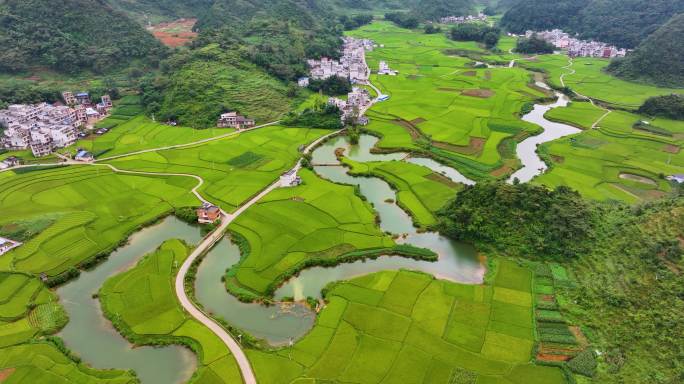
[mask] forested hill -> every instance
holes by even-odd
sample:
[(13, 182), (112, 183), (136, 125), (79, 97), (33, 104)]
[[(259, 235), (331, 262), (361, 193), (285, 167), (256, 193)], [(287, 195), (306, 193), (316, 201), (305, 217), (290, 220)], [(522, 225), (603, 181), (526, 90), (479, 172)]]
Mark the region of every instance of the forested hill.
[(208, 8), (213, 2), (213, 0), (104, 0), (114, 8), (126, 14), (142, 24), (155, 23), (159, 21), (170, 20), (181, 18), (197, 17), (198, 13)]
[(57, 2), (49, 0), (4, 0), (0, 6), (0, 71), (19, 71), (34, 67), (47, 67), (64, 72), (76, 72), (86, 69), (102, 72), (125, 63), (130, 63), (131, 59), (156, 57), (165, 49), (138, 24), (112, 8), (102, 0), (61, 0)]
[(677, 87), (684, 87), (684, 13), (676, 16), (641, 43), (636, 50), (631, 53), (623, 60), (614, 61), (609, 68), (609, 71), (621, 77), (636, 80), (648, 81), (662, 86)]
[(503, 27), (514, 33), (522, 33), (527, 30), (539, 30), (557, 28), (561, 28), (569, 32), (578, 33), (584, 38), (598, 40), (610, 43), (626, 48), (634, 48), (646, 38), (675, 15), (684, 11), (684, 0), (653, 0), (649, 1), (639, 0), (520, 0), (506, 12), (501, 22)]
[(421, 20), (437, 20), (442, 17), (447, 16), (456, 16), (467, 15), (475, 13), (474, 2), (473, 0), (419, 0), (412, 3), (412, 12), (416, 14)]

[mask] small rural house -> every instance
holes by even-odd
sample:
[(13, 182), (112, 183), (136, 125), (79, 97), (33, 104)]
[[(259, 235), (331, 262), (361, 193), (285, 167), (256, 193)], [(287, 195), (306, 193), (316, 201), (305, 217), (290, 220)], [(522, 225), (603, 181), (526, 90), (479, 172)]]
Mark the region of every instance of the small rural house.
[(282, 187), (292, 187), (301, 184), (301, 178), (297, 175), (297, 171), (293, 169), (285, 173), (280, 176), (280, 182)]
[(253, 119), (249, 119), (244, 116), (240, 115), (236, 112), (228, 112), (221, 115), (218, 121), (218, 127), (223, 128), (232, 128), (241, 129), (250, 128), (255, 126), (255, 122)]
[(667, 176), (666, 178), (667, 180), (676, 182), (680, 184), (684, 183), (684, 174), (673, 174), (675, 175)]
[(200, 208), (198, 208), (196, 212), (198, 217), (198, 222), (201, 224), (210, 224), (215, 222), (219, 219), (220, 215), (220, 210), (218, 207), (208, 203), (204, 203)]

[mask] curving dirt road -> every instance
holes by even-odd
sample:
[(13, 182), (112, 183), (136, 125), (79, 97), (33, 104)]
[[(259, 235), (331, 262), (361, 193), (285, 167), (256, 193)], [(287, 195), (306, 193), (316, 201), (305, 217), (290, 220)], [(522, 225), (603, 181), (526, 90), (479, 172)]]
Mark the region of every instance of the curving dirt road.
[[(591, 129), (595, 129), (601, 121), (605, 119), (613, 111), (598, 104), (596, 104), (593, 98), (584, 95), (577, 92), (573, 90), (572, 92), (582, 98), (586, 99), (594, 106), (606, 112), (594, 122), (590, 128)], [(566, 75), (572, 75), (576, 73), (576, 70), (572, 68), (574, 64), (573, 58), (569, 58), (568, 65), (561, 68), (571, 71), (561, 74), (559, 79), (562, 87), (566, 87), (564, 79)]]

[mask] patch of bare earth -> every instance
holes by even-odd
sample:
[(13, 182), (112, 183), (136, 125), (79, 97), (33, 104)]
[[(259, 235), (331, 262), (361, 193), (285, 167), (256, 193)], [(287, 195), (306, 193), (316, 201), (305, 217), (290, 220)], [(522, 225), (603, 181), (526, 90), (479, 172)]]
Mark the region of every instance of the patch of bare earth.
[(420, 117), (415, 119), (414, 119), (410, 121), (411, 124), (415, 126), (428, 120), (421, 118)]
[(493, 96), (494, 96), (495, 92), (489, 89), (467, 89), (469, 90), (465, 90), (460, 94), (467, 96), (482, 98), (489, 98)]
[(675, 154), (679, 153), (680, 149), (680, 148), (678, 145), (670, 144), (664, 146), (663, 151), (669, 153)]
[(432, 143), (435, 147), (449, 151), (469, 155), (476, 155), (482, 152), (487, 139), (475, 137), (470, 137), (469, 146), (461, 146), (443, 142), (436, 141)]
[(426, 179), (440, 183), (445, 185), (451, 188), (454, 188), (460, 185), (447, 177), (441, 174), (437, 173), (433, 173), (424, 177), (426, 178)]
[(410, 135), (413, 140), (415, 140), (421, 138), (422, 136), (421, 132), (410, 122), (402, 119), (394, 119), (393, 123), (398, 125), (404, 127)]
[(197, 21), (197, 19), (179, 19), (179, 20), (157, 24), (148, 28), (148, 29), (162, 44), (173, 48), (183, 46), (189, 44), (199, 35), (191, 30)]
[(490, 176), (491, 175), (497, 178), (510, 174), (513, 171), (511, 167), (507, 165), (504, 165), (499, 168), (495, 169), (495, 170), (490, 172)]
[(7, 368), (3, 370), (0, 370), (0, 382), (4, 382), (7, 379), (14, 373), (16, 369), (14, 368)]
[(473, 77), (477, 75), (477, 72), (475, 71), (468, 71), (464, 72), (460, 75), (466, 76)]
[(563, 156), (554, 155), (550, 155), (551, 158), (554, 163), (560, 164), (564, 163), (564, 159), (565, 160)]

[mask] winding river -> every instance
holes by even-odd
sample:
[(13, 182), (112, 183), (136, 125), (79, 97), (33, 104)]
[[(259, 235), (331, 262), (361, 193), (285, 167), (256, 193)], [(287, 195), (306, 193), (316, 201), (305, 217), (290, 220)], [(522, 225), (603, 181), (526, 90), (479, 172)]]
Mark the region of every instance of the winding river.
[[(383, 230), (399, 236), (397, 241), (431, 249), (440, 255), (438, 262), (428, 262), (390, 256), (340, 265), (333, 268), (315, 267), (304, 271), (277, 290), (275, 298), (292, 297), (302, 299), (308, 296), (320, 297), (320, 291), (327, 283), (381, 270), (394, 270), (403, 268), (423, 271), (444, 279), (465, 283), (481, 284), (485, 270), (474, 249), (469, 245), (453, 241), (433, 232), (417, 232), (409, 215), (396, 205), (396, 193), (381, 179), (350, 176), (336, 158), (334, 149), (342, 147), (349, 158), (358, 161), (384, 161), (401, 160), (425, 166), (448, 177), (454, 181), (469, 184), (475, 183), (454, 169), (427, 158), (411, 157), (406, 153), (376, 154), (370, 152), (379, 139), (369, 135), (362, 135), (358, 145), (352, 145), (346, 137), (335, 137), (313, 151), (313, 164), (326, 164), (314, 168), (320, 176), (332, 181), (359, 186), (361, 193), (371, 202), (381, 218), (380, 226)], [(58, 289), (61, 301), (69, 315), (70, 321), (60, 333), (66, 344), (87, 362), (97, 368), (134, 369), (144, 384), (187, 382), (196, 367), (196, 357), (182, 346), (152, 347), (133, 347), (113, 329), (110, 322), (103, 317), (98, 300), (92, 297), (100, 288), (106, 279), (131, 267), (144, 255), (151, 252), (167, 239), (178, 238), (195, 245), (201, 238), (200, 229), (169, 216), (157, 224), (146, 228), (131, 236), (128, 243), (114, 252), (105, 262)], [(239, 260), (239, 249), (225, 238), (207, 254), (197, 273), (196, 296), (208, 312), (274, 345), (280, 345), (299, 338), (308, 332), (315, 323), (315, 315), (308, 308), (297, 304), (280, 304), (268, 307), (257, 304), (241, 303), (226, 291), (221, 280), (224, 271)], [(550, 109), (567, 105), (569, 101), (564, 95), (559, 95), (559, 99), (552, 104), (538, 105), (522, 119), (543, 126), (544, 133), (525, 140), (518, 145), (517, 153), (524, 166), (510, 177), (526, 183), (547, 168), (535, 152), (538, 144), (579, 132), (577, 128), (551, 122), (544, 118), (544, 113)]]
[(571, 100), (567, 96), (561, 93), (556, 93), (557, 99), (555, 102), (548, 104), (536, 104), (531, 112), (523, 116), (522, 120), (541, 126), (544, 130), (538, 135), (527, 138), (517, 145), (516, 152), (523, 166), (509, 177), (509, 182), (511, 182), (516, 178), (521, 182), (528, 182), (548, 169), (548, 167), (536, 152), (538, 145), (570, 135), (582, 132), (578, 128), (565, 124), (553, 122), (548, 120), (544, 117), (545, 113), (552, 109), (567, 106)]

